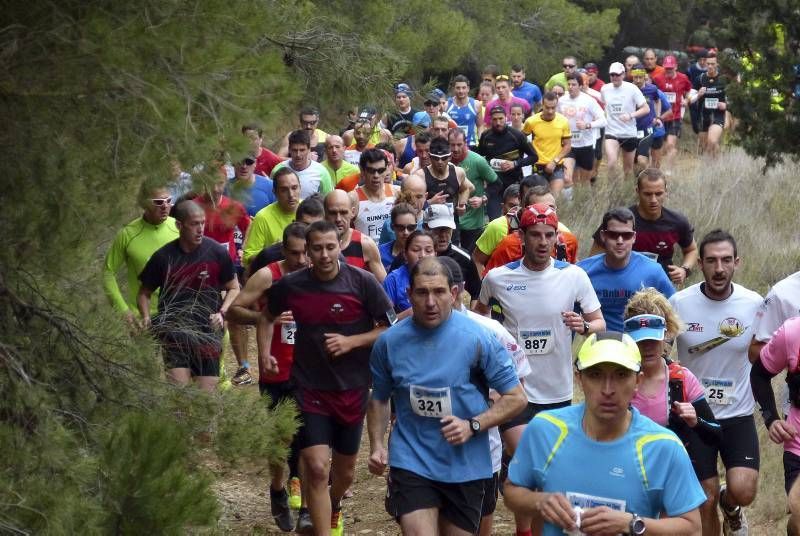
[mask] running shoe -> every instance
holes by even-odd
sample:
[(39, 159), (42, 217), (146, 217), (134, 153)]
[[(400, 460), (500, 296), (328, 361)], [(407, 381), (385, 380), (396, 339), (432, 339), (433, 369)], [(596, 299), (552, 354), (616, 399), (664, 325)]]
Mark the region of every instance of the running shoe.
[(241, 386), (250, 384), (254, 383), (248, 368), (243, 367), (239, 369), (231, 380), (231, 383), (236, 386)]
[(341, 509), (337, 510), (333, 510), (331, 517), (331, 529), (330, 536), (343, 536), (343, 515)]
[(742, 507), (738, 505), (734, 510), (729, 510), (723, 506), (723, 498), (726, 492), (726, 485), (722, 484), (720, 491), (720, 509), (723, 515), (723, 523), (722, 527), (724, 536), (749, 536), (749, 530), (748, 522)]
[(297, 477), (292, 477), (289, 481), (288, 491), (289, 495), (288, 503), (290, 508), (295, 510), (299, 510), (301, 506), (301, 480)]
[(313, 534), (313, 524), (311, 519), (310, 514), (307, 509), (301, 509), (298, 515), (295, 532), (299, 534)]
[(275, 522), (281, 531), (286, 532), (291, 532), (294, 528), (294, 522), (292, 514), (288, 504), (288, 496), (285, 488), (276, 492), (270, 488), (270, 502), (271, 512)]

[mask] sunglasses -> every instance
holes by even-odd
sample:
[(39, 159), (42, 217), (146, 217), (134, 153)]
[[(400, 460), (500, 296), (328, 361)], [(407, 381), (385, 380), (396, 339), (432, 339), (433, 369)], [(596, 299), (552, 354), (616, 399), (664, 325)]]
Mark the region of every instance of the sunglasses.
[(636, 236), (634, 231), (619, 231), (602, 230), (604, 236), (610, 239), (615, 241), (621, 238), (626, 241), (633, 239)]
[(613, 77), (621, 76), (624, 74), (622, 73), (610, 73), (610, 76)]
[(307, 121), (301, 120), (300, 122), (302, 126), (312, 126), (317, 124), (318, 123), (318, 119), (316, 119), (311, 121)]
[(387, 167), (377, 168), (365, 167), (365, 173), (369, 175), (380, 175), (386, 172), (387, 171)]
[(497, 77), (496, 75), (495, 81), (507, 81), (510, 79), (509, 76), (505, 75), (498, 75)]
[(576, 66), (576, 64), (562, 64), (562, 67), (565, 68), (575, 68)]
[(438, 161), (444, 161), (450, 158), (452, 154), (453, 153), (445, 153), (447, 154), (439, 155), (435, 155), (431, 154), (430, 156), (431, 160)]
[(638, 317), (630, 318), (624, 322), (624, 332), (633, 332), (643, 328), (658, 329), (665, 329), (666, 325), (665, 321), (662, 317), (654, 315), (639, 315)]
[(244, 160), (243, 158), (242, 164), (246, 166), (254, 165), (256, 162), (256, 160), (251, 158), (245, 158)]
[(400, 232), (404, 231), (408, 233), (412, 233), (413, 232), (417, 229), (417, 225), (415, 224), (409, 224), (405, 225), (399, 224), (393, 224), (393, 228), (394, 228), (396, 232)]
[(161, 198), (155, 198), (150, 200), (153, 205), (156, 206), (171, 205), (173, 200), (174, 199), (170, 196), (171, 197)]

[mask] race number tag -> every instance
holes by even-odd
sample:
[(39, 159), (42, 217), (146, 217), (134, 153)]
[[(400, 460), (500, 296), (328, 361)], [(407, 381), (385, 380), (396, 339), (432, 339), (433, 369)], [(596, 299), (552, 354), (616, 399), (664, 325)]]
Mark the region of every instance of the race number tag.
[(295, 322), (285, 322), (281, 324), (281, 343), (293, 345), (295, 344), (296, 324)]
[(571, 134), (572, 142), (578, 142), (582, 139), (583, 135), (583, 131), (573, 131)]
[(642, 139), (646, 136), (644, 136), (644, 131), (640, 130), (638, 130), (637, 133), (637, 137), (638, 139)]
[(570, 492), (566, 492), (566, 497), (573, 507), (580, 507), (585, 510), (585, 509), (605, 506), (613, 510), (620, 511), (625, 511), (626, 501), (618, 499), (595, 496), (576, 492)]
[(705, 98), (704, 103), (704, 108), (707, 109), (716, 110), (718, 107), (719, 99), (717, 98)]
[(665, 94), (669, 103), (674, 104), (676, 101), (676, 93), (672, 92), (665, 92)]
[(436, 388), (431, 388), (420, 386), (410, 385), (409, 391), (411, 407), (414, 413), (423, 417), (439, 418), (452, 414), (452, 408), (450, 391), (450, 387)]
[(705, 395), (709, 404), (728, 405), (733, 403), (735, 384), (734, 380), (715, 378), (702, 378), (702, 384), (705, 390)]
[(519, 330), (519, 341), (526, 356), (531, 357), (545, 355), (551, 353), (553, 346), (553, 337), (551, 329), (541, 329), (537, 330)]
[(608, 108), (611, 114), (618, 115), (623, 113), (623, 104), (621, 103), (608, 103)]

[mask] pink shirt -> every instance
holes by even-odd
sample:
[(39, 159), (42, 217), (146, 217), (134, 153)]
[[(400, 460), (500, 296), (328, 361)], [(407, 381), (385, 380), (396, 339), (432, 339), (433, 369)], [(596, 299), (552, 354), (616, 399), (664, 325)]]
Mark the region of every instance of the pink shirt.
[[(667, 407), (669, 382), (669, 376), (668, 367), (665, 361), (664, 365), (665, 371), (665, 379), (663, 389), (661, 389), (653, 396), (647, 396), (638, 391), (635, 394), (631, 402), (632, 406), (638, 409), (641, 413), (662, 426), (667, 426), (669, 408)], [(686, 394), (687, 402), (694, 402), (705, 396), (704, 390), (695, 376), (689, 370), (684, 367), (684, 391)]]
[(531, 108), (530, 104), (526, 100), (512, 96), (510, 100), (505, 102), (502, 101), (498, 98), (491, 101), (486, 105), (484, 116), (484, 125), (491, 125), (491, 109), (496, 106), (502, 106), (505, 110), (507, 121), (510, 125), (511, 118), (510, 117), (510, 108), (512, 104), (517, 104), (523, 107), (525, 116), (529, 115)]
[[(800, 317), (794, 317), (785, 321), (769, 341), (761, 350), (760, 359), (765, 369), (773, 374), (777, 374), (786, 369), (794, 371), (798, 369), (798, 359), (800, 359)], [(784, 443), (784, 449), (800, 457), (800, 433)], [(790, 406), (787, 422), (800, 432), (800, 409)]]

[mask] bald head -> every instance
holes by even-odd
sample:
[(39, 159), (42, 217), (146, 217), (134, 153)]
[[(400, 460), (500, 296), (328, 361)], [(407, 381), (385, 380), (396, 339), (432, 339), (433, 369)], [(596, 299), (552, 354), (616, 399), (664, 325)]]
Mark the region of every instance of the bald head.
[(401, 192), (403, 200), (413, 206), (419, 211), (421, 211), (424, 205), (427, 195), (427, 187), (425, 179), (417, 175), (413, 174), (405, 177), (401, 186)]
[(325, 150), (327, 159), (332, 163), (337, 163), (343, 161), (344, 147), (344, 143), (342, 138), (337, 135), (328, 135), (325, 142)]

